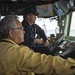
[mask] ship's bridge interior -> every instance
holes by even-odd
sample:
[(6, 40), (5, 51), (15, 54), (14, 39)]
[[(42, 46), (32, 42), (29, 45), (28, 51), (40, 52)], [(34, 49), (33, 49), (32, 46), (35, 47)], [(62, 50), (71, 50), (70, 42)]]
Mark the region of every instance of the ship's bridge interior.
[[(75, 47), (74, 48), (75, 44), (75, 36), (69, 36), (70, 31), (70, 27), (72, 18), (71, 19), (72, 15), (72, 11), (73, 13), (75, 9), (75, 1), (73, 0), (0, 0), (0, 19), (3, 15), (4, 16), (11, 14), (15, 14), (19, 16), (22, 15), (23, 15), (24, 11), (25, 8), (29, 6), (34, 8), (39, 14), (37, 17), (40, 18), (48, 18), (52, 20), (56, 19), (58, 23), (59, 29), (59, 35), (58, 33), (56, 37), (57, 39), (55, 43), (52, 43), (53, 46), (55, 46), (54, 51), (54, 55), (59, 55), (63, 57), (64, 58), (66, 58), (70, 56), (70, 57), (75, 58), (75, 49), (74, 51)], [(63, 36), (64, 37), (58, 38), (62, 35), (60, 34), (63, 34)], [(57, 47), (58, 51), (55, 51)], [(46, 9), (46, 7), (49, 8), (51, 9)], [(39, 10), (40, 8), (41, 10), (41, 11)], [(54, 37), (54, 35), (51, 36)], [(59, 37), (57, 36), (60, 35)], [(45, 6), (45, 10), (44, 8)], [(62, 39), (63, 38), (63, 41)]]

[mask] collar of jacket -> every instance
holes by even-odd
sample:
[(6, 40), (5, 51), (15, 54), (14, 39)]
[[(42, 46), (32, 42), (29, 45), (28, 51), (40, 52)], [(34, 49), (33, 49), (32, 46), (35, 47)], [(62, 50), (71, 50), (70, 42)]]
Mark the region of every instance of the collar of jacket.
[(12, 44), (16, 44), (16, 45), (18, 44), (13, 41), (9, 39), (2, 39), (1, 42), (7, 42)]

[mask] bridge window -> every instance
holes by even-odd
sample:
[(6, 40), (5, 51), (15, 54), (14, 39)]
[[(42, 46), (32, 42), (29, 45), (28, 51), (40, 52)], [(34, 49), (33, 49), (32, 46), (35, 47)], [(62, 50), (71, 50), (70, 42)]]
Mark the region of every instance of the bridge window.
[(73, 12), (72, 15), (71, 24), (69, 36), (75, 36), (75, 12)]
[(45, 35), (46, 33), (47, 37), (50, 37), (50, 34), (55, 34), (56, 36), (56, 32), (55, 31), (58, 27), (58, 25), (56, 24), (58, 24), (56, 19), (46, 18), (37, 18), (35, 23), (39, 25), (45, 32)]

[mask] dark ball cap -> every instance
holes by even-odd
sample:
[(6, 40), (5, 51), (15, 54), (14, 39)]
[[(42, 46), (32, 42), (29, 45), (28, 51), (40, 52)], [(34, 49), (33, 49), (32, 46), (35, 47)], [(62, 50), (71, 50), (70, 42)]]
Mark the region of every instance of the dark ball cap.
[(34, 8), (28, 7), (26, 9), (25, 7), (24, 14), (24, 15), (33, 14), (37, 16), (38, 15), (40, 14), (33, 9)]

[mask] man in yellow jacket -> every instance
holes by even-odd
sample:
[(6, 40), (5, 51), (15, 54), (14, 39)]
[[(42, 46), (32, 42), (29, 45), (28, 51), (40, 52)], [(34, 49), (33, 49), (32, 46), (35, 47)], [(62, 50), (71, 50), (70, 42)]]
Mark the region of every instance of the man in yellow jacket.
[(34, 73), (40, 74), (51, 75), (74, 75), (75, 71), (75, 69), (71, 69), (72, 66), (75, 66), (75, 60), (70, 58), (66, 59), (66, 60), (58, 56), (47, 55), (33, 52), (33, 50), (31, 50), (26, 46), (21, 46), (18, 44), (24, 41), (24, 35), (25, 31), (23, 29), (22, 25), (18, 19), (17, 16), (13, 15), (9, 15), (7, 16), (1, 20), (0, 25), (0, 29), (1, 39), (2, 37), (0, 44), (0, 75), (34, 75)]

